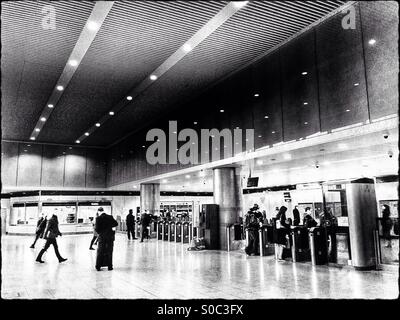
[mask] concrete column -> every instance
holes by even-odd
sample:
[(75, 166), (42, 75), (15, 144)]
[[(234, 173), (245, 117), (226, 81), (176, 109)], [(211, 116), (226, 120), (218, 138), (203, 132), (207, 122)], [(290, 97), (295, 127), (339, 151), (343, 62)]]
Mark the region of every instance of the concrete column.
[(242, 191), (240, 179), (240, 168), (230, 167), (223, 167), (213, 169), (213, 191), (214, 203), (219, 205), (219, 227), (220, 249), (227, 250), (228, 244), (227, 246), (226, 227), (230, 224), (237, 223), (242, 212)]
[(374, 181), (371, 179), (364, 178), (362, 179), (355, 180), (346, 185), (346, 193), (348, 209), (349, 230), (350, 238), (350, 244), (352, 260), (352, 265), (357, 269), (363, 270), (375, 268), (376, 264), (375, 255), (374, 230), (376, 229), (376, 223), (377, 213), (375, 189)]
[(140, 208), (141, 212), (144, 212), (144, 210), (149, 210), (149, 213), (154, 215), (154, 214), (158, 215), (159, 214), (160, 206), (160, 184), (150, 183), (148, 184), (141, 184), (140, 187)]

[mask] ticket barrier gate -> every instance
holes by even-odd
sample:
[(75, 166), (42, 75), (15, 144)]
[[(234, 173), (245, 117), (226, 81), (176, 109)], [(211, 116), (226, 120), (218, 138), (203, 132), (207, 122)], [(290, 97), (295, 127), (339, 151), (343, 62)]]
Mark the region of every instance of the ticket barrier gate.
[(165, 221), (163, 223), (163, 239), (164, 241), (168, 241), (169, 239), (169, 222)]
[(292, 244), (291, 248), (292, 254), (292, 258), (293, 262), (308, 261), (311, 259), (310, 254), (309, 237), (309, 233), (307, 228), (305, 227), (295, 226), (296, 227), (291, 227), (291, 230), (290, 235), (292, 239)]
[(182, 243), (189, 243), (190, 241), (190, 233), (189, 222), (186, 221), (182, 223), (182, 239)]
[(175, 241), (175, 222), (171, 221), (170, 223), (169, 221), (169, 241)]
[(182, 222), (176, 222), (175, 227), (175, 242), (182, 242)]
[(163, 240), (164, 234), (164, 229), (163, 231), (164, 225), (162, 221), (159, 221), (157, 224), (157, 239), (159, 240)]
[(259, 230), (259, 246), (260, 256), (264, 256), (273, 255), (275, 254), (275, 246), (273, 242), (273, 227), (268, 225), (263, 225)]
[(327, 236), (326, 229), (322, 227), (314, 227), (309, 229), (309, 243), (311, 254), (311, 259), (312, 265), (320, 265), (328, 263), (328, 253)]

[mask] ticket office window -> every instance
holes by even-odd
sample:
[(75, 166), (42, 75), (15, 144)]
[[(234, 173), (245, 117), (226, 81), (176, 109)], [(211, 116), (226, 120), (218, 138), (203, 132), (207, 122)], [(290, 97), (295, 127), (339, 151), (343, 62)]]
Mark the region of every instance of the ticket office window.
[(37, 222), (39, 218), (39, 214), (38, 205), (37, 203), (26, 203), (25, 209), (25, 220), (26, 224), (36, 226)]
[(72, 203), (43, 203), (42, 210), (42, 211), (45, 215), (50, 214), (55, 214), (58, 218), (59, 225), (60, 224), (72, 224), (76, 223), (76, 218), (77, 206), (75, 202), (70, 202)]
[(38, 203), (14, 203), (12, 207), (12, 209), (10, 213), (10, 225), (36, 225), (39, 216), (38, 207)]
[(106, 213), (111, 214), (112, 214), (112, 209), (111, 202), (79, 202), (78, 205), (77, 223), (82, 224), (95, 222), (94, 221), (99, 208), (102, 207)]

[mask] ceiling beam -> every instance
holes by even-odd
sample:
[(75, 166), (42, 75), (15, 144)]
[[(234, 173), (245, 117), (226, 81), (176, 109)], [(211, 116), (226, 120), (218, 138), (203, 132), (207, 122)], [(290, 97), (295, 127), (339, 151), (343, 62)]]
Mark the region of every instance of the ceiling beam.
[(30, 136), (30, 140), (36, 140), (38, 137), (50, 115), (56, 106), (63, 93), (74, 75), (78, 67), (98, 32), (114, 3), (114, 1), (97, 1), (73, 49), (61, 74), (46, 104), (43, 109), (41, 114)]
[(158, 67), (144, 80), (137, 86), (133, 88), (127, 96), (123, 97), (121, 101), (119, 102), (95, 124), (94, 124), (83, 133), (76, 141), (79, 143), (86, 139), (91, 134), (118, 112), (119, 112), (129, 104), (133, 103), (133, 99), (143, 92), (145, 90), (164, 74), (174, 66), (191, 51), (209, 36), (231, 17), (248, 3), (248, 1), (231, 1), (223, 8), (190, 38)]

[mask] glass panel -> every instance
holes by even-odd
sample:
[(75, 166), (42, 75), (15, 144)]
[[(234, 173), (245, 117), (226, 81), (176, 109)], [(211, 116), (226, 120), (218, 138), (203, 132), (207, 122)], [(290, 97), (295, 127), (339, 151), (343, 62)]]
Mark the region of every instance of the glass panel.
[(44, 206), (42, 207), (42, 211), (47, 215), (48, 213), (52, 214), (56, 214), (58, 218), (59, 224), (71, 224), (76, 222), (76, 206), (68, 205), (64, 206), (60, 205), (61, 206), (54, 205), (56, 206)]
[(23, 206), (21, 207), (13, 207), (10, 214), (10, 225), (14, 225), (23, 224), (25, 223), (25, 207)]
[(38, 210), (38, 206), (27, 206), (26, 209), (26, 223), (29, 225), (36, 225), (38, 220), (39, 214)]

